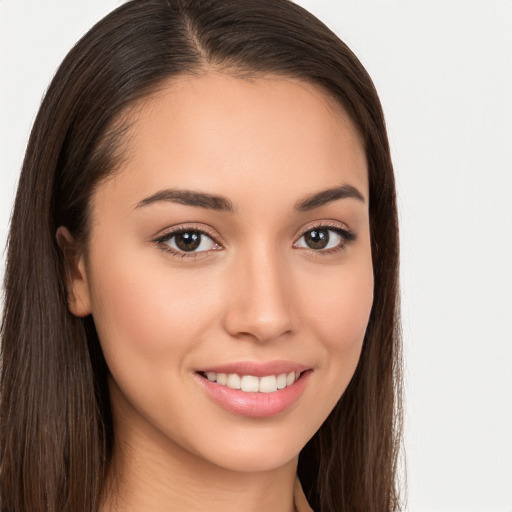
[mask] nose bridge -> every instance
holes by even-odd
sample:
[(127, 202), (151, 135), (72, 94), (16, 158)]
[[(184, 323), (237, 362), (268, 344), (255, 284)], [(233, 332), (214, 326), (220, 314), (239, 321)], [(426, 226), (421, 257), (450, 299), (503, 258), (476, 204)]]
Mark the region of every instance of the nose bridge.
[(284, 259), (275, 245), (268, 243), (259, 243), (240, 251), (231, 267), (228, 293), (230, 297), (225, 318), (225, 327), (234, 336), (246, 335), (255, 338), (259, 341), (270, 341), (291, 330), (291, 291), (288, 286), (290, 282)]

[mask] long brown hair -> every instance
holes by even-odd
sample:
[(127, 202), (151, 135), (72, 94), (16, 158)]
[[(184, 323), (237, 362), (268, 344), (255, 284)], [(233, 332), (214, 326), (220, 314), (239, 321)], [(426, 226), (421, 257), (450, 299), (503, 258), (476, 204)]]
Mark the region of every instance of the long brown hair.
[(374, 302), (360, 360), (352, 381), (331, 414), (300, 454), (298, 472), (313, 509), (324, 512), (389, 512), (400, 508), (396, 480), (401, 428), (401, 351), (398, 317), (398, 232), (394, 179), (382, 109), (370, 77), (354, 54), (322, 23), (305, 10), (287, 0), (135, 0), (126, 3), (101, 20), (71, 50), (57, 72), (42, 103), (31, 134), (19, 182), (8, 242), (1, 357), (0, 446), (1, 507), (3, 512), (69, 512), (97, 510), (114, 440), (107, 384), (108, 373), (91, 316), (77, 319), (68, 312), (63, 256), (54, 239), (57, 227), (64, 224), (78, 240), (87, 240), (89, 201), (94, 188), (120, 165), (125, 127), (121, 115), (171, 77), (185, 73), (196, 73), (213, 67), (229, 73), (276, 75), (299, 78), (319, 86), (339, 101), (351, 118), (364, 143), (368, 165), (370, 222), (374, 275)]

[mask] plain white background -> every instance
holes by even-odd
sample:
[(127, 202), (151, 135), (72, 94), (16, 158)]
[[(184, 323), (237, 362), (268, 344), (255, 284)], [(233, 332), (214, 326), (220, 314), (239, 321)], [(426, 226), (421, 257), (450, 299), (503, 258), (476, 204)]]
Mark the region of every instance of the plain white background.
[[(408, 469), (408, 511), (415, 512), (512, 512), (512, 0), (451, 1), (424, 1), (303, 0), (299, 2), (321, 18), (354, 50), (373, 77), (384, 106), (397, 176), (401, 225), (403, 312), (407, 403), (405, 447)], [(0, 244), (4, 245), (18, 175), (29, 131), (44, 90), (63, 57), (75, 42), (91, 25), (119, 4), (121, 0), (0, 0)]]

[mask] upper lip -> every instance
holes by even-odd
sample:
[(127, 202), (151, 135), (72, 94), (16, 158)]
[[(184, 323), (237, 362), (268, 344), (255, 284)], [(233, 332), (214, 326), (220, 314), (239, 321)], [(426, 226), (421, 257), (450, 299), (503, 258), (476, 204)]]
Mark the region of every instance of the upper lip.
[(293, 372), (302, 372), (311, 368), (301, 363), (283, 360), (274, 360), (269, 362), (251, 361), (241, 361), (209, 366), (200, 368), (197, 372), (204, 373), (210, 372), (243, 375), (251, 375), (257, 377), (261, 377), (271, 375), (276, 375)]

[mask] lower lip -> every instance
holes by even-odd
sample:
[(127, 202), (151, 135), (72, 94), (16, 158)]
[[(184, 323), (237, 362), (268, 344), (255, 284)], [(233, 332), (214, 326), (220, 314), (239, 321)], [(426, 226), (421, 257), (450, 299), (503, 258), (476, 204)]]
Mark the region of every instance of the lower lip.
[(311, 371), (306, 371), (301, 374), (300, 378), (291, 385), (283, 389), (271, 393), (249, 392), (230, 388), (210, 381), (198, 373), (195, 375), (196, 379), (201, 386), (215, 402), (229, 412), (235, 414), (248, 417), (263, 418), (277, 415), (285, 411), (289, 408), (298, 400), (306, 386)]

